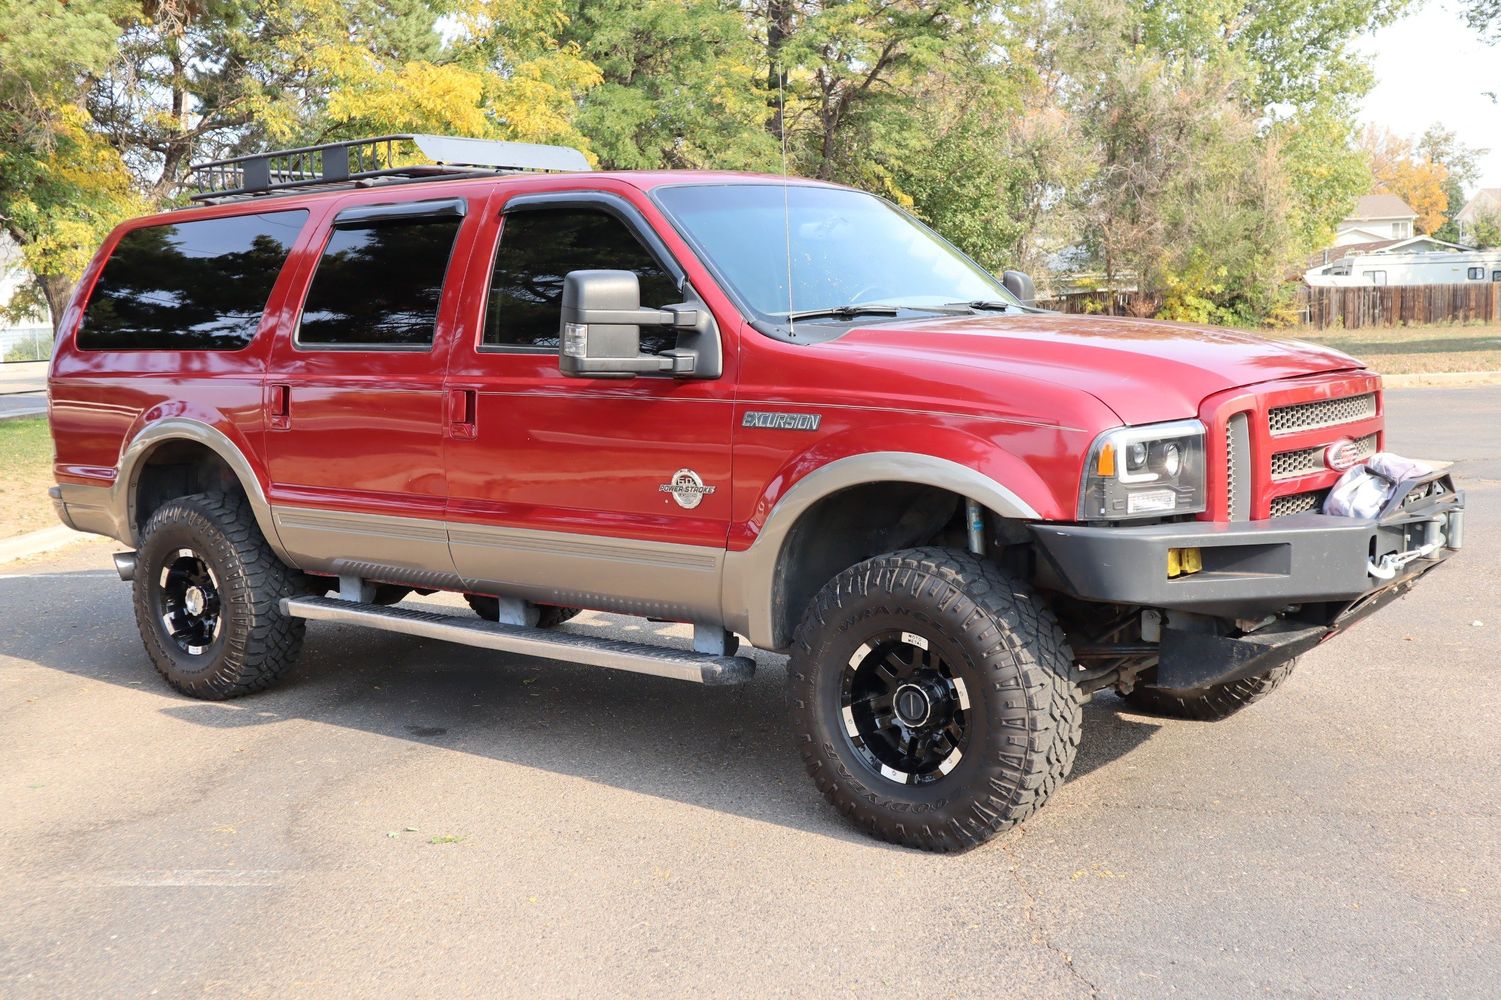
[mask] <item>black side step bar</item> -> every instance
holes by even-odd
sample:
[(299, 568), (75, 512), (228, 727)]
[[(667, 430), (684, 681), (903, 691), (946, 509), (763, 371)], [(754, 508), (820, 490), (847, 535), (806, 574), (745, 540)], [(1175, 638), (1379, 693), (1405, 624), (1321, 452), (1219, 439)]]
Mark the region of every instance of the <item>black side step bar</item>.
[(331, 621), (525, 655), (622, 670), (711, 685), (739, 684), (752, 679), (755, 661), (745, 656), (722, 656), (487, 621), (404, 608), (361, 603), (334, 598), (313, 596), (281, 599), (282, 613), (314, 621)]

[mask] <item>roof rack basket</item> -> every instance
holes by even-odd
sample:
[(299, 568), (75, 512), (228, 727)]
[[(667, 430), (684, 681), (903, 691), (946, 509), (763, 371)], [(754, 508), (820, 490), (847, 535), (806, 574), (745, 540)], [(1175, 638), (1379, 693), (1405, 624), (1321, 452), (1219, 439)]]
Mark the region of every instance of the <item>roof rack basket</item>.
[[(191, 200), (206, 201), (257, 196), (279, 191), (378, 179), (394, 181), (476, 176), (481, 174), (533, 171), (587, 171), (591, 168), (582, 151), (566, 147), (419, 134), (397, 134), (253, 154), (190, 165), (188, 182), (196, 191)], [(431, 163), (412, 164), (413, 150)]]

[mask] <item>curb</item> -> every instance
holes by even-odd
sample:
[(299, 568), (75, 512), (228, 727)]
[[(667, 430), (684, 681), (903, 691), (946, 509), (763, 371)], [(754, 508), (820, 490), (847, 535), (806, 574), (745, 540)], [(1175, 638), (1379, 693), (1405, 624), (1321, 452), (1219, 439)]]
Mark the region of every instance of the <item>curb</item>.
[(1455, 387), (1493, 385), (1501, 385), (1501, 371), (1479, 371), (1475, 372), (1443, 372), (1382, 375), (1383, 388)]
[(79, 532), (62, 525), (48, 528), (0, 541), (0, 564), (6, 563), (51, 551), (90, 537), (87, 533)]

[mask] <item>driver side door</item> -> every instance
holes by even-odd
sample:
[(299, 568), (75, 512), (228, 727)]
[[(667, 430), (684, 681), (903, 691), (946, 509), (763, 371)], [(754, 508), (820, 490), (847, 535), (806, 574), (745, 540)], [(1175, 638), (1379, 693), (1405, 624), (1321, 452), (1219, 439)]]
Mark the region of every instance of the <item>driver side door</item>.
[[(593, 191), (521, 195), (504, 203), (482, 240), (466, 285), (484, 293), (466, 296), (469, 330), (452, 352), (446, 385), (451, 417), (445, 446), (450, 544), (457, 569), (469, 589), (525, 597), (534, 601), (689, 620), (718, 621), (720, 576), (729, 524), (732, 416), (732, 379), (684, 379), (652, 374), (626, 379), (571, 378), (559, 373), (558, 341), (563, 278), (571, 270), (604, 268), (634, 271), (640, 280), (643, 306), (658, 307), (683, 300), (683, 272), (636, 206), (622, 194)], [(649, 353), (675, 346), (671, 330), (642, 329), (642, 350)], [(674, 489), (674, 483), (701, 483), (698, 490)]]

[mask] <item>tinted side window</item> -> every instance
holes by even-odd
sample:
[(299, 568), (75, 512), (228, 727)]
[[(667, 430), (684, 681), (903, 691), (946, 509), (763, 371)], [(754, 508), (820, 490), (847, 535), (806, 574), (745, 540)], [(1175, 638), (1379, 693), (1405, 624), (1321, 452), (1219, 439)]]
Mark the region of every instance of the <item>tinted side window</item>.
[[(683, 300), (674, 279), (624, 223), (602, 209), (570, 208), (518, 212), (505, 218), (491, 282), (483, 343), (487, 346), (557, 349), (564, 277), (570, 271), (584, 269), (616, 269), (636, 272), (640, 280), (642, 305), (657, 307)], [(676, 335), (670, 330), (660, 330), (642, 328), (641, 350), (649, 354), (675, 347)]]
[(301, 345), (331, 346), (424, 347), (431, 346), (443, 283), (460, 218), (420, 218), (409, 220), (388, 220), (335, 228), (318, 265), (303, 308), (298, 340)]
[(269, 295), (289, 251), (308, 214), (304, 209), (143, 227), (125, 234), (105, 265), (90, 296), (77, 337), (78, 348), (85, 350), (238, 350), (248, 345), (256, 333)]

